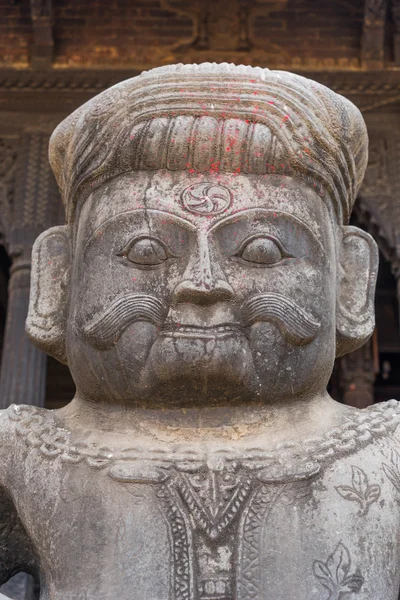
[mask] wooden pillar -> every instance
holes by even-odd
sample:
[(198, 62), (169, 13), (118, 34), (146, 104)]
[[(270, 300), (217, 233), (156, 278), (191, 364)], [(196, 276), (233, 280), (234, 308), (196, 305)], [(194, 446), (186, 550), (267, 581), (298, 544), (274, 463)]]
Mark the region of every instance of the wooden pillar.
[(393, 20), (393, 29), (394, 27), (393, 35), (393, 39), (394, 61), (396, 66), (400, 66), (400, 0), (392, 0), (391, 5), (392, 14)]
[(364, 68), (371, 69), (381, 69), (384, 65), (384, 52), (385, 28), (387, 16), (388, 0), (365, 0), (363, 30), (361, 48), (361, 63)]
[(26, 248), (21, 254), (14, 255), (9, 285), (9, 295), (0, 374), (0, 408), (6, 408), (10, 403), (25, 404), (33, 404), (44, 407), (45, 396), (46, 355), (34, 347), (25, 334), (25, 321), (28, 309), (30, 277), (30, 249)]
[(6, 323), (4, 335), (0, 381), (0, 408), (6, 408), (10, 403), (44, 405), (45, 397), (46, 356), (32, 345), (25, 333), (25, 324), (29, 298), (31, 248), (36, 237), (45, 229), (54, 223), (54, 217), (57, 213), (57, 207), (51, 205), (55, 200), (55, 185), (48, 161), (48, 134), (35, 132), (23, 134), (16, 170), (14, 194), (9, 235), (9, 251), (12, 261)]
[[(33, 132), (22, 135), (15, 176), (15, 184), (8, 236), (9, 253), (12, 261), (7, 310), (0, 375), (0, 408), (5, 408), (12, 403), (44, 406), (45, 400), (46, 372), (46, 355), (32, 345), (25, 333), (25, 321), (28, 309), (31, 266), (31, 250), (36, 237), (45, 229), (59, 223), (60, 217), (60, 200), (56, 184), (49, 165), (48, 156), (49, 134), (40, 132)], [(0, 591), (17, 600), (34, 600), (34, 585), (32, 577), (22, 573), (12, 578)]]
[(363, 346), (357, 350), (344, 356), (340, 361), (339, 378), (343, 401), (345, 404), (359, 408), (365, 408), (374, 403), (374, 384), (379, 368), (376, 330), (373, 337)]

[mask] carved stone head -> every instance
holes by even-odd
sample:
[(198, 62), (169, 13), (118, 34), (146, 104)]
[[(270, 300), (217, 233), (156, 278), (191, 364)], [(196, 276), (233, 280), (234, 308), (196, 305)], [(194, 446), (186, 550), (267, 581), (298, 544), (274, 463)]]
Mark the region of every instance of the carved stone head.
[(119, 84), (86, 103), (58, 126), (51, 139), (50, 158), (66, 208), (68, 225), (49, 229), (38, 238), (33, 251), (32, 289), (26, 332), (41, 349), (69, 365), (79, 393), (88, 398), (120, 402), (150, 403), (156, 406), (282, 401), (319, 393), (329, 380), (335, 356), (354, 350), (367, 340), (374, 328), (373, 299), (377, 265), (377, 248), (369, 234), (346, 225), (367, 163), (367, 134), (361, 114), (350, 102), (321, 85), (294, 74), (250, 67), (208, 64), (161, 67)]

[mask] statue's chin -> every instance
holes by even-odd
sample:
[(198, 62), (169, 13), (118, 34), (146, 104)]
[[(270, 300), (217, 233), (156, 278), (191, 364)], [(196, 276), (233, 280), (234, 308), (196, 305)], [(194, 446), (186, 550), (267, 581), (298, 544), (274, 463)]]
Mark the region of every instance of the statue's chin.
[(257, 397), (259, 385), (249, 345), (245, 336), (233, 335), (196, 337), (167, 335), (159, 337), (152, 347), (141, 378), (140, 387), (145, 396), (156, 398), (167, 405), (175, 403), (188, 406), (201, 402), (210, 404), (233, 403)]

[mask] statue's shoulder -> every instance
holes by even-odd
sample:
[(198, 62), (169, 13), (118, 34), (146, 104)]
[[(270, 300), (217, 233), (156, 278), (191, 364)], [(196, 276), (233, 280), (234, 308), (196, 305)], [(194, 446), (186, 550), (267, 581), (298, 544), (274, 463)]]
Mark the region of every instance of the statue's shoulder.
[(4, 481), (6, 474), (13, 462), (15, 458), (18, 458), (18, 450), (21, 446), (22, 434), (33, 429), (46, 420), (46, 413), (51, 411), (32, 406), (11, 404), (7, 409), (0, 410), (0, 482)]
[(303, 441), (302, 448), (304, 453), (311, 457), (319, 464), (327, 464), (357, 453), (361, 453), (367, 456), (376, 454), (383, 446), (392, 445), (397, 438), (400, 452), (400, 402), (392, 400), (375, 404), (363, 409), (349, 407), (342, 422), (333, 429), (326, 433), (322, 437)]
[(392, 399), (392, 400), (385, 402), (380, 403), (373, 406), (381, 406), (381, 410), (385, 410), (387, 407), (393, 416), (391, 425), (389, 438), (392, 445), (400, 452), (400, 401)]
[(15, 429), (15, 422), (10, 418), (12, 410), (12, 406), (8, 408), (0, 411), (0, 482), (4, 481), (4, 473), (11, 458), (11, 456), (15, 447), (17, 435)]
[(18, 450), (21, 446), (17, 417), (19, 413), (27, 415), (35, 411), (35, 407), (11, 405), (8, 409), (0, 410), (0, 585), (6, 582), (12, 574), (21, 569), (31, 572), (35, 565), (34, 552), (30, 541), (22, 524), (19, 519), (13, 497), (13, 475), (17, 464), (21, 463), (18, 456)]
[(391, 446), (397, 445), (400, 452), (400, 401), (393, 399), (375, 404), (363, 409), (353, 409), (349, 420), (351, 429), (357, 432), (357, 441), (360, 448), (364, 445), (369, 446), (372, 441), (379, 440), (384, 441)]

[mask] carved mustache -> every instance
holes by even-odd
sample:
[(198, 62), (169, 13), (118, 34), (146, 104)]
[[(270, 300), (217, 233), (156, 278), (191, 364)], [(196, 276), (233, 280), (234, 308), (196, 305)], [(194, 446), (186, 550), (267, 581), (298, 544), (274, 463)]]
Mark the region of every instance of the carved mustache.
[[(105, 350), (113, 346), (128, 326), (134, 322), (142, 320), (150, 322), (159, 327), (163, 325), (167, 312), (162, 302), (151, 295), (130, 293), (115, 299), (106, 310), (92, 319), (82, 328), (85, 335), (93, 346), (101, 350)], [(320, 327), (320, 323), (315, 320), (291, 300), (280, 294), (274, 293), (267, 293), (254, 296), (244, 302), (241, 309), (242, 326), (248, 326), (261, 321), (271, 321), (276, 323), (290, 342), (296, 345), (301, 345), (309, 343), (314, 339)]]
[(277, 324), (285, 337), (292, 343), (296, 345), (301, 345), (309, 343), (314, 339), (320, 328), (320, 323), (315, 320), (305, 311), (296, 305), (294, 302), (283, 295), (276, 293), (266, 293), (251, 297), (243, 303), (241, 310), (243, 322), (245, 326), (250, 326), (256, 322), (265, 321), (271, 321)]
[(165, 318), (165, 309), (161, 301), (152, 296), (144, 294), (136, 294), (132, 293), (117, 298), (111, 304), (103, 313), (93, 319), (87, 324), (83, 328), (84, 333), (92, 345), (97, 348), (103, 350), (107, 349), (113, 346), (125, 329), (132, 323), (139, 320), (149, 321), (160, 328)]

